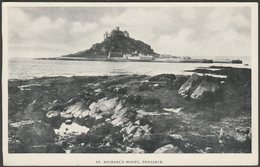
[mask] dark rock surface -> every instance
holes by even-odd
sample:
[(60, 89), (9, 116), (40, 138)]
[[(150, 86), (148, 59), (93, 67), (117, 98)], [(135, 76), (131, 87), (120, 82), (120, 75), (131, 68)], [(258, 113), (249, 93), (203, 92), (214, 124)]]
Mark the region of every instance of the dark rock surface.
[(217, 72), (228, 76), (224, 79), (198, 75), (184, 76), (169, 74), (163, 74), (155, 76), (133, 75), (89, 77), (60, 77), (25, 80), (9, 81), (9, 131), (9, 153), (16, 153), (62, 153), (66, 152), (75, 153), (223, 153), (251, 152), (251, 79), (244, 80), (250, 72), (246, 70), (224, 68)]
[(21, 125), (17, 131), (16, 136), (19, 140), (28, 145), (38, 145), (44, 143), (53, 142), (55, 137), (55, 133), (53, 129), (43, 122), (39, 121), (35, 121), (30, 124), (25, 124)]
[(200, 76), (196, 74), (193, 74), (180, 88), (178, 92), (179, 94), (185, 98), (191, 95), (193, 92), (197, 87), (201, 81), (202, 80)]

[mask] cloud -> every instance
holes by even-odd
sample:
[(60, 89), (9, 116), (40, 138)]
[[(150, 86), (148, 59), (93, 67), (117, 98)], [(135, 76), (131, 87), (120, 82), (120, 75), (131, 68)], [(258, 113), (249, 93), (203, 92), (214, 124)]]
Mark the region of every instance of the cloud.
[(71, 30), (70, 28), (70, 33), (73, 35), (78, 35), (88, 33), (90, 33), (97, 29), (98, 26), (97, 23), (84, 23), (86, 24), (76, 21), (78, 22), (74, 22), (72, 25)]
[[(30, 49), (31, 52), (35, 52), (34, 56), (42, 56), (43, 49), (46, 56), (49, 50), (51, 56), (62, 54), (67, 54), (83, 50), (90, 48), (92, 44), (102, 41), (104, 32), (109, 31), (117, 26), (128, 31), (131, 37), (145, 42), (151, 45), (154, 50), (159, 53), (167, 53), (179, 56), (230, 56), (248, 56), (250, 53), (250, 31), (251, 27), (250, 12), (249, 8), (235, 7), (142, 7), (122, 8), (103, 8), (99, 10), (86, 10), (86, 16), (83, 20), (82, 10), (77, 8), (54, 10), (40, 9), (26, 10), (22, 8), (9, 8), (9, 41), (10, 49), (23, 50)], [(69, 17), (72, 13), (75, 17)], [(55, 47), (57, 51), (55, 54)]]

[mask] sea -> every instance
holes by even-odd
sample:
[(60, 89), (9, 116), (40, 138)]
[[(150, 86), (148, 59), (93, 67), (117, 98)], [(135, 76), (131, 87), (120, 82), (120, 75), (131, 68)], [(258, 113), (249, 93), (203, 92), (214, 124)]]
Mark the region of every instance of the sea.
[(208, 68), (211, 66), (224, 66), (242, 68), (250, 68), (250, 62), (243, 62), (243, 64), (207, 63), (170, 63), (148, 62), (116, 62), (94, 61), (79, 61), (57, 60), (38, 60), (30, 58), (13, 58), (8, 60), (8, 79), (12, 80), (15, 79), (30, 79), (44, 77), (51, 77), (62, 76), (66, 77), (77, 76), (105, 76), (120, 75), (143, 74), (152, 76), (164, 73), (171, 74), (181, 75), (187, 74), (189, 75), (193, 72), (186, 72), (189, 70), (193, 70), (199, 68)]

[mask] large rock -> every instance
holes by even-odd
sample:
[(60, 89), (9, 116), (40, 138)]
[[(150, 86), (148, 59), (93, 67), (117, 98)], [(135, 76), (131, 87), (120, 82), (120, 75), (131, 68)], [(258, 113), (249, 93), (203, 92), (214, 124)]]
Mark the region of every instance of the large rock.
[(240, 143), (243, 143), (247, 141), (247, 135), (246, 134), (236, 133), (235, 137), (234, 135), (236, 141)]
[(35, 99), (32, 103), (28, 104), (26, 108), (24, 109), (24, 113), (28, 113), (34, 111), (36, 103), (36, 101)]
[(185, 98), (189, 96), (196, 88), (199, 83), (200, 83), (201, 79), (201, 77), (199, 75), (195, 74), (193, 74), (181, 87), (178, 91), (179, 94)]
[(171, 145), (173, 144), (170, 144), (166, 145), (157, 149), (154, 153), (183, 153), (180, 149), (179, 147), (175, 146)]
[(135, 148), (127, 147), (126, 150), (127, 153), (144, 153), (146, 152), (142, 149), (138, 147)]
[[(111, 122), (113, 126), (121, 126), (126, 124), (126, 123), (130, 121), (128, 117), (127, 118), (127, 114), (128, 114), (133, 111), (130, 111), (130, 110), (126, 108), (121, 108), (123, 109), (117, 110), (115, 110), (115, 113), (110, 117), (113, 119), (112, 122)], [(118, 109), (120, 107), (119, 105)], [(115, 108), (117, 109), (117, 107)]]
[(109, 99), (105, 98), (100, 99), (97, 103), (93, 102), (89, 107), (91, 109), (90, 116), (93, 116), (98, 114), (101, 115), (109, 115), (114, 113), (114, 110), (118, 104), (118, 98)]
[(22, 126), (25, 125), (31, 125), (35, 122), (32, 120), (27, 120), (18, 122), (11, 123), (9, 124), (11, 128), (13, 128), (17, 129)]
[(111, 86), (107, 88), (108, 90), (119, 94), (126, 94), (127, 92), (127, 85), (119, 85), (115, 86)]
[(87, 105), (85, 101), (81, 100), (81, 101), (74, 103), (76, 104), (71, 105), (66, 108), (65, 113), (70, 114), (74, 117), (76, 118), (81, 117), (82, 119), (82, 116), (87, 116), (89, 112), (88, 106)]
[(239, 133), (248, 134), (250, 131), (250, 127), (237, 126), (235, 129), (235, 131)]
[(33, 122), (26, 124), (22, 124), (18, 130), (17, 131), (16, 136), (19, 140), (28, 145), (39, 145), (45, 143), (54, 142), (55, 134), (54, 130), (49, 126), (41, 121), (33, 121)]
[(52, 110), (50, 111), (48, 111), (46, 115), (47, 118), (52, 119), (58, 118), (60, 116), (60, 112)]
[(161, 134), (148, 134), (143, 132), (145, 131), (141, 130), (140, 133), (138, 130), (134, 136), (133, 140), (137, 145), (138, 143), (139, 147), (143, 149), (147, 152), (153, 152), (158, 148), (164, 145), (168, 144), (172, 142), (171, 138), (167, 135)]
[(193, 93), (192, 93), (190, 97), (193, 99), (200, 99), (206, 96), (206, 94), (210, 93), (214, 93), (221, 88), (220, 87), (220, 86), (214, 83), (209, 82), (205, 81), (202, 81)]

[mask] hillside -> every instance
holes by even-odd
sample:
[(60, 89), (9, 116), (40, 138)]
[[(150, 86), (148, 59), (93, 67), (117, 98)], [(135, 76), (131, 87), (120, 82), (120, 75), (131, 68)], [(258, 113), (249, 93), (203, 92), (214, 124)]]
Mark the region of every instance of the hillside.
[(105, 36), (105, 38), (101, 43), (97, 43), (95, 44), (89, 49), (76, 53), (63, 56), (64, 57), (101, 57), (106, 56), (111, 52), (115, 52), (123, 54), (128, 54), (141, 53), (145, 55), (154, 55), (156, 54), (152, 48), (151, 47), (151, 46), (139, 40), (136, 40), (130, 37), (129, 36), (127, 32), (127, 35), (123, 34), (127, 31), (120, 31), (118, 27), (117, 29), (111, 31), (111, 33), (107, 36)]

